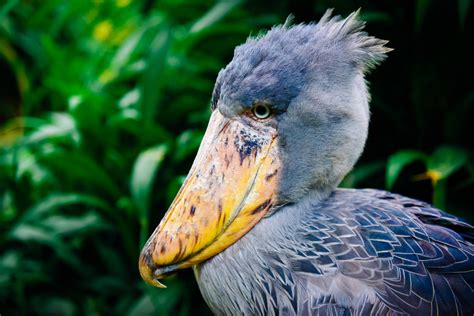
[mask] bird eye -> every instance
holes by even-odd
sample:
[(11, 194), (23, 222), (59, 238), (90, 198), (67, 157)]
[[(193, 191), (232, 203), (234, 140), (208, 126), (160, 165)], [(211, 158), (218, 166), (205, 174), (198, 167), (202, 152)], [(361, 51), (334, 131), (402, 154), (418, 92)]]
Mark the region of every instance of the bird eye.
[(270, 117), (272, 113), (271, 109), (268, 105), (264, 104), (256, 104), (252, 109), (252, 113), (256, 119), (266, 119)]

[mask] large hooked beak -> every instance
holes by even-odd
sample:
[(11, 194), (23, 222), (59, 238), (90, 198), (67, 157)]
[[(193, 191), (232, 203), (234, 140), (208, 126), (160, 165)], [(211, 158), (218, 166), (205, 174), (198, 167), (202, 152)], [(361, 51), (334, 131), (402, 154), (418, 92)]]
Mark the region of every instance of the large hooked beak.
[(230, 120), (215, 110), (212, 115), (205, 135), (188, 176), (168, 211), (143, 248), (139, 261), (139, 269), (142, 277), (147, 283), (159, 287), (165, 287), (157, 280), (175, 270), (190, 267), (208, 259), (224, 250), (238, 240), (257, 224), (275, 202), (280, 165), (280, 161), (277, 154), (276, 133), (273, 129), (261, 127), (257, 129), (238, 120)]

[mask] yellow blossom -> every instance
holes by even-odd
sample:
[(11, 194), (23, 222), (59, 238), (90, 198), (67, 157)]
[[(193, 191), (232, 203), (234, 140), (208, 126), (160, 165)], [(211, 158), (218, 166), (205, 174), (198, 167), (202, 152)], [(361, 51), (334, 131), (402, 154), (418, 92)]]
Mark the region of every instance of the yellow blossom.
[(111, 34), (113, 30), (113, 26), (110, 20), (104, 20), (96, 25), (93, 31), (93, 36), (97, 41), (102, 42), (106, 40)]
[(436, 185), (438, 181), (442, 178), (442, 174), (439, 171), (435, 170), (428, 170), (426, 173), (429, 179), (431, 179), (432, 184), (435, 185)]
[(131, 0), (116, 0), (116, 6), (120, 8), (127, 7), (131, 2)]
[(99, 77), (99, 82), (102, 84), (106, 84), (113, 80), (117, 76), (117, 72), (111, 69), (106, 69)]
[(414, 176), (414, 180), (420, 181), (421, 180), (431, 180), (432, 184), (435, 185), (437, 184), (440, 179), (441, 181), (442, 175), (439, 171), (435, 170), (429, 170), (421, 174)]

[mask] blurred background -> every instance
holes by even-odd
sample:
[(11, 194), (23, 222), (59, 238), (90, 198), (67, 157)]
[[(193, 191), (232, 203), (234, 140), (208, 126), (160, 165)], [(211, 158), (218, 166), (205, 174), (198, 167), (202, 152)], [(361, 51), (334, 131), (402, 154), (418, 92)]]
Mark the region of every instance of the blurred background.
[(390, 41), (389, 46), (395, 49), (384, 64), (370, 74), (372, 121), (366, 150), (355, 169), (341, 184), (346, 187), (370, 187), (390, 190), (426, 201), (472, 222), (474, 215), (474, 68), (472, 48), (474, 15), (471, 0), (355, 1), (279, 0), (275, 1), (145, 0), (0, 0), (0, 314), (6, 315), (208, 315), (209, 311), (201, 298), (191, 271), (184, 271), (165, 281), (166, 290), (149, 287), (138, 277), (137, 260), (140, 249), (166, 210), (180, 186), (194, 157), (210, 114), (209, 103), (214, 81), (219, 70), (231, 60), (235, 46), (293, 14), (296, 22), (317, 21), (329, 6), (343, 16), (360, 7), (370, 34)]

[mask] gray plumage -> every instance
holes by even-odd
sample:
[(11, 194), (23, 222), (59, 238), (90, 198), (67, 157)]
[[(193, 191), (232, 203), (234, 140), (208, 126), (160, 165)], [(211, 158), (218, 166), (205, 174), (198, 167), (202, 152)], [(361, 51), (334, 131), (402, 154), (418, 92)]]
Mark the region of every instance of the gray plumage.
[(334, 189), (356, 162), (364, 147), (369, 123), (368, 94), (364, 75), (384, 58), (389, 49), (384, 46), (386, 42), (369, 36), (362, 31), (364, 23), (357, 19), (357, 11), (345, 19), (331, 17), (329, 10), (318, 24), (275, 27), (263, 36), (252, 38), (236, 49), (233, 61), (219, 73), (213, 96), (213, 109), (232, 119), (238, 119), (242, 112), (259, 102), (271, 104), (276, 119), (266, 124), (277, 129), (279, 150), (283, 164), (276, 203), (269, 214), (240, 240), (219, 254), (195, 268), (196, 277), (204, 297), (215, 314), (245, 315), (407, 315), (417, 313), (424, 315), (472, 315), (474, 311), (474, 266), (473, 227), (424, 203), (385, 192), (373, 190), (340, 190)]
[(473, 228), (454, 217), (439, 211), (422, 202), (379, 190), (336, 190), (327, 198), (320, 202), (305, 200), (295, 205), (285, 207), (263, 221), (235, 244), (205, 263), (196, 268), (196, 276), (203, 295), (213, 311), (220, 315), (386, 315), (472, 315), (474, 308), (473, 290), (474, 282), (474, 264)]

